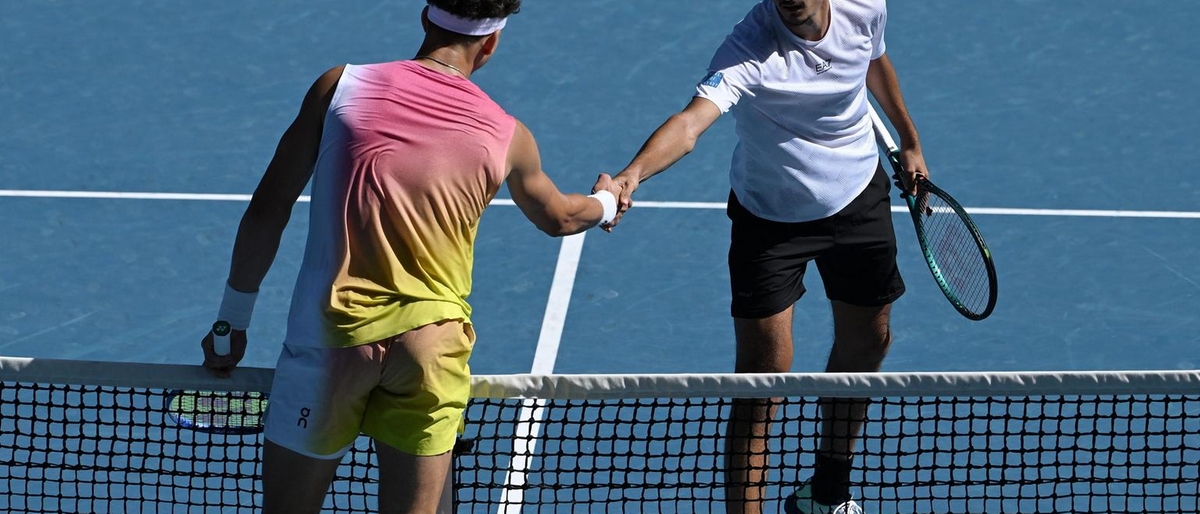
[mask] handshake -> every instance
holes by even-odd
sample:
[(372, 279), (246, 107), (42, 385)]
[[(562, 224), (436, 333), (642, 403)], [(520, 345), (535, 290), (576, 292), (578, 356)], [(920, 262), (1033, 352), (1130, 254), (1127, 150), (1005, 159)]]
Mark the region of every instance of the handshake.
[(615, 210), (610, 213), (609, 206), (605, 205), (605, 215), (600, 225), (603, 230), (611, 233), (613, 229), (619, 222), (623, 215), (632, 205), (632, 193), (638, 188), (640, 179), (624, 174), (620, 174), (615, 178), (606, 173), (601, 173), (592, 189), (592, 196), (600, 200), (602, 204), (606, 203), (603, 198), (595, 196), (603, 191), (610, 193), (615, 201)]

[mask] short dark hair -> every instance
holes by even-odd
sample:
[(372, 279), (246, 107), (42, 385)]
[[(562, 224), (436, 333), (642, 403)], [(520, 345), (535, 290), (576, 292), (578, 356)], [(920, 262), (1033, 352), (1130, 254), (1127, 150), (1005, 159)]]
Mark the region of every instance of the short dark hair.
[(520, 11), (521, 0), (427, 0), (428, 3), (457, 16), (468, 19), (505, 18)]

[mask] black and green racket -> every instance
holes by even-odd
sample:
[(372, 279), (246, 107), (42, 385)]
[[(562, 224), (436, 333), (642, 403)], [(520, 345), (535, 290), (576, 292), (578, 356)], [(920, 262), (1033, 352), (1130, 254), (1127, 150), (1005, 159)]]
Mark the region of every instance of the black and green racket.
[[(936, 282), (953, 307), (966, 318), (978, 321), (988, 317), (996, 305), (998, 293), (997, 277), (991, 253), (982, 235), (964, 208), (951, 196), (924, 177), (919, 177), (916, 186), (916, 195), (904, 195), (912, 218), (922, 253)], [(902, 171), (898, 148), (878, 114), (871, 108), (869, 113), (879, 142), (883, 147), (897, 179)]]

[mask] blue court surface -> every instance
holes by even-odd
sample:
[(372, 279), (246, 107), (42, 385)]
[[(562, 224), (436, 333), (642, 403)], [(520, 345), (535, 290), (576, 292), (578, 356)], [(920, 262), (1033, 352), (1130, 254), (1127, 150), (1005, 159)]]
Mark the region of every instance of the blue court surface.
[[(920, 259), (907, 214), (896, 212), (902, 269), (910, 290), (894, 307), (895, 346), (884, 368), (893, 371), (1182, 369), (1200, 367), (1196, 349), (1200, 327), (1200, 181), (1194, 168), (1200, 40), (1191, 33), (1200, 3), (1176, 0), (926, 1), (891, 2), (887, 42), (936, 181), (968, 205), (994, 251), (1001, 289), (998, 310), (983, 323), (964, 320), (944, 301)], [(199, 341), (214, 318), (238, 219), (310, 81), (333, 65), (410, 58), (420, 42), (420, 1), (161, 2), (14, 2), (0, 16), (0, 254), (0, 355), (141, 362), (200, 363)], [(730, 155), (736, 140), (728, 115), (704, 136), (695, 152), (639, 190), (634, 208), (613, 235), (596, 230), (565, 242), (542, 235), (507, 201), (489, 207), (479, 231), (473, 302), (479, 340), (472, 364), (475, 373), (731, 372), (734, 354), (726, 264), (729, 222), (723, 211)], [(505, 31), (499, 53), (474, 79), (537, 135), (547, 169), (562, 190), (586, 192), (600, 171), (617, 172), (659, 124), (687, 103), (715, 48), (753, 1), (530, 0)], [(307, 203), (299, 203), (259, 300), (246, 365), (273, 367), (305, 238)], [(832, 337), (829, 306), (814, 272), (795, 315), (797, 372), (821, 369)]]

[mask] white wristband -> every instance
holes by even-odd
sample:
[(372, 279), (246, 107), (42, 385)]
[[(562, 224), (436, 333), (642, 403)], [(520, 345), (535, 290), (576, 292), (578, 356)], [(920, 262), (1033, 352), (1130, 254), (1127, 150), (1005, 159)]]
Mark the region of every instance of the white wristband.
[(231, 328), (245, 331), (249, 326), (258, 292), (247, 293), (235, 290), (227, 282), (223, 298), (217, 316), (218, 320), (229, 322)]
[(610, 192), (606, 190), (601, 190), (589, 196), (589, 198), (593, 198), (601, 202), (603, 213), (600, 224), (608, 224), (616, 217), (617, 211), (617, 204), (615, 196)]

